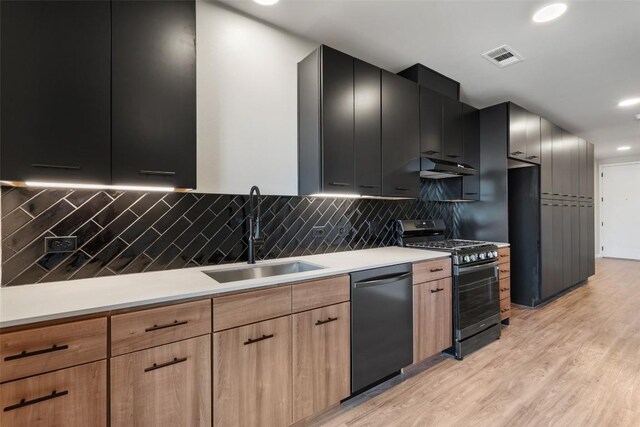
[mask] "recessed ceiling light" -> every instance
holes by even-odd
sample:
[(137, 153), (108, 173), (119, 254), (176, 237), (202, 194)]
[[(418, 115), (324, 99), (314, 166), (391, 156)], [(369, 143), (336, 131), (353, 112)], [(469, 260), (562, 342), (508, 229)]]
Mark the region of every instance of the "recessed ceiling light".
[(564, 3), (554, 3), (546, 6), (542, 8), (535, 13), (533, 17), (533, 21), (537, 23), (542, 23), (551, 21), (558, 18), (565, 13), (567, 9), (567, 5)]
[(274, 5), (274, 4), (278, 3), (279, 0), (255, 0), (253, 1), (261, 5), (266, 6)]
[(618, 151), (626, 151), (631, 149), (631, 147), (629, 146), (622, 146), (617, 148)]
[(621, 107), (627, 107), (632, 106), (638, 104), (640, 104), (640, 98), (630, 98), (619, 102), (618, 106)]
[(640, 114), (636, 114), (635, 117), (637, 120), (640, 120)]

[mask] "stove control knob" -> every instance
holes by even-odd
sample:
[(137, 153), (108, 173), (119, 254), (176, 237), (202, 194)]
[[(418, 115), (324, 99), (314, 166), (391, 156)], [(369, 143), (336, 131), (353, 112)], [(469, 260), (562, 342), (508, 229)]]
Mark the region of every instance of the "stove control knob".
[(477, 260), (477, 256), (476, 254), (472, 254), (471, 256), (470, 254), (470, 258), (472, 262), (475, 262)]
[(471, 259), (469, 255), (465, 255), (463, 258), (463, 261), (466, 262), (470, 262)]
[(498, 257), (498, 252), (497, 251), (493, 251), (492, 253), (494, 257)]
[(493, 258), (494, 256), (493, 252), (492, 251), (488, 251), (490, 252), (487, 252), (487, 257), (489, 258)]
[(484, 260), (486, 258), (486, 254), (484, 253), (480, 253), (478, 256), (480, 260)]

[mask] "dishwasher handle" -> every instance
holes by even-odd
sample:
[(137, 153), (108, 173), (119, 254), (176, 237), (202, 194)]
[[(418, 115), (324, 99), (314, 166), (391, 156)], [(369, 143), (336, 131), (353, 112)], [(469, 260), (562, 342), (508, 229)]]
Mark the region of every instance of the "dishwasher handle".
[(358, 282), (355, 282), (353, 286), (355, 288), (362, 288), (366, 287), (379, 286), (401, 281), (408, 278), (412, 276), (412, 272), (408, 272), (400, 275), (394, 275), (394, 276), (377, 279)]

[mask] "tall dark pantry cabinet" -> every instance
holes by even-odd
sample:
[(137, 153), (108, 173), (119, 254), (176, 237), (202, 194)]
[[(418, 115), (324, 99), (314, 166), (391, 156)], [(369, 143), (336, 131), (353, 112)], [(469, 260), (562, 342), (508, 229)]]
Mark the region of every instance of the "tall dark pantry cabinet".
[[(511, 301), (520, 305), (536, 306), (585, 281), (595, 273), (594, 222), (594, 156), (593, 145), (561, 128), (550, 121), (509, 102), (485, 108), (481, 112), (481, 158), (483, 162), (482, 187), (495, 189), (490, 193), (484, 190), (480, 202), (463, 212), (462, 223), (463, 237), (479, 238), (501, 242), (507, 235), (511, 248)], [(508, 210), (507, 221), (502, 208)], [(475, 229), (476, 235), (465, 231)], [(489, 223), (494, 217), (501, 220)], [(492, 165), (491, 174), (485, 172)], [(482, 236), (478, 236), (478, 230), (482, 231)]]

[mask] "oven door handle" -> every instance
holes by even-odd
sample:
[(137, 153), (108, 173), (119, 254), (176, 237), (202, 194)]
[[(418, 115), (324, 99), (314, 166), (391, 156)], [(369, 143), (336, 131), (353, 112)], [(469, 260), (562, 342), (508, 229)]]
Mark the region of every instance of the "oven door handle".
[(400, 275), (396, 275), (391, 277), (372, 280), (357, 282), (354, 284), (354, 288), (358, 288), (383, 285), (401, 281), (412, 276), (412, 272), (408, 272)]
[(472, 266), (456, 267), (457, 271), (456, 274), (464, 274), (468, 273), (489, 268), (498, 268), (499, 266), (499, 261), (495, 261), (490, 263), (480, 265)]

